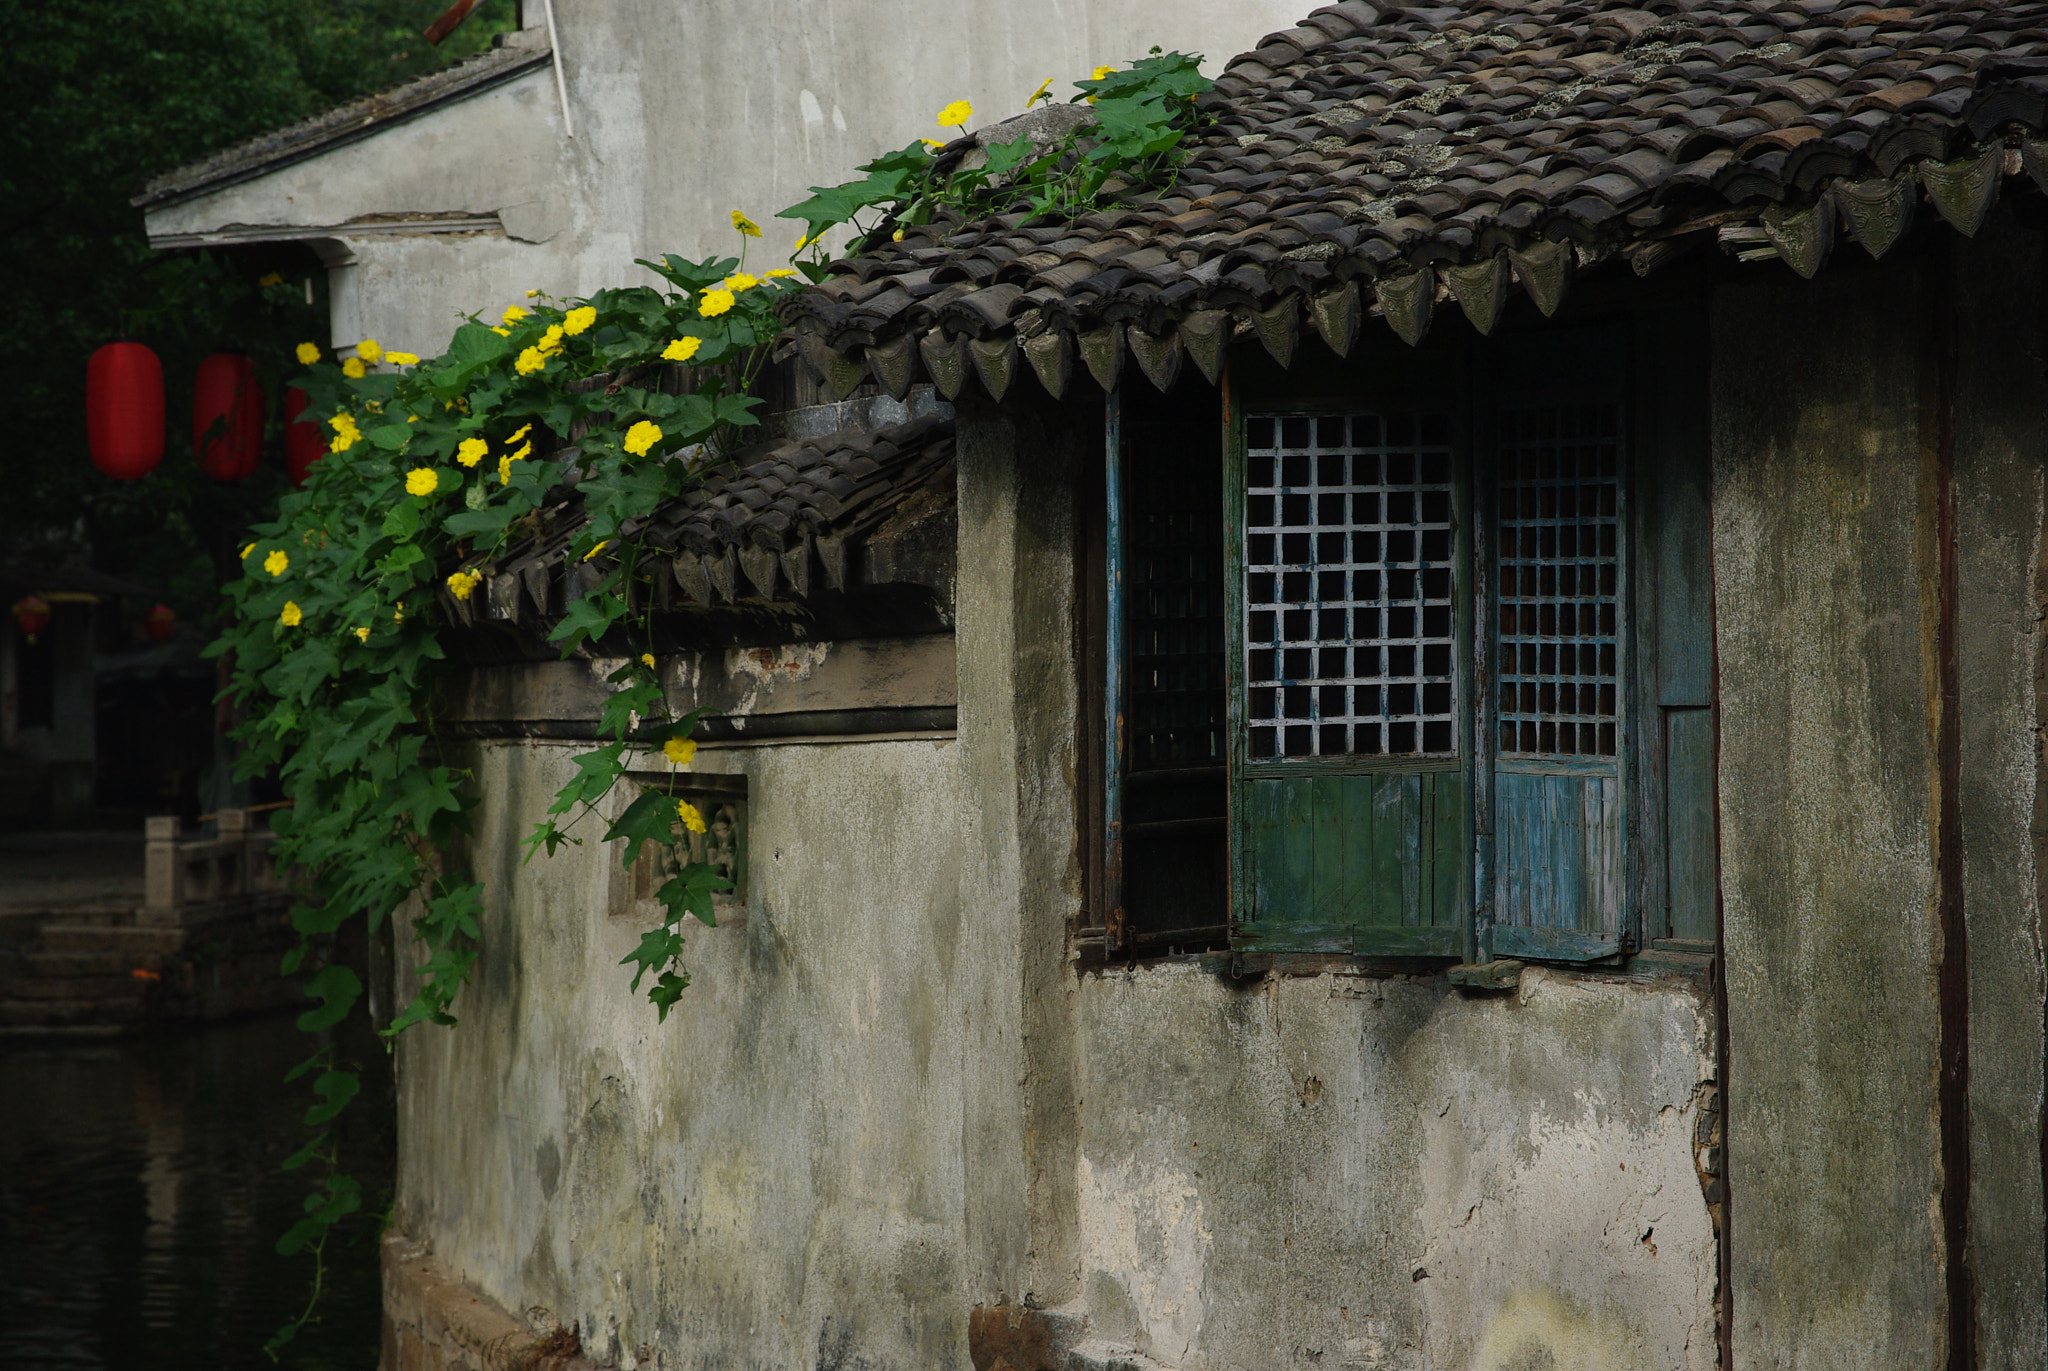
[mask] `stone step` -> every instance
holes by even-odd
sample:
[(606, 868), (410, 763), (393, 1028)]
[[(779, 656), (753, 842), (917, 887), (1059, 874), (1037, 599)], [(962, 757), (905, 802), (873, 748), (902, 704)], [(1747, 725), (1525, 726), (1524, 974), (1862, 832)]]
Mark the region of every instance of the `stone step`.
[(42, 951), (23, 954), (18, 962), (18, 975), (24, 978), (45, 979), (106, 976), (127, 976), (137, 967), (162, 972), (165, 953), (153, 952), (136, 953), (125, 948), (84, 952), (60, 952)]
[(70, 1027), (86, 1025), (119, 1025), (134, 1022), (144, 1017), (144, 998), (138, 994), (116, 999), (78, 999), (50, 1000), (0, 999), (0, 1028)]
[(98, 1001), (141, 997), (154, 982), (123, 973), (114, 975), (78, 976), (58, 978), (28, 978), (16, 980), (5, 987), (10, 998), (23, 1001), (89, 1000)]
[(171, 953), (182, 949), (185, 939), (184, 929), (80, 924), (47, 924), (43, 930), (43, 946), (49, 952), (118, 952), (138, 956), (151, 952)]

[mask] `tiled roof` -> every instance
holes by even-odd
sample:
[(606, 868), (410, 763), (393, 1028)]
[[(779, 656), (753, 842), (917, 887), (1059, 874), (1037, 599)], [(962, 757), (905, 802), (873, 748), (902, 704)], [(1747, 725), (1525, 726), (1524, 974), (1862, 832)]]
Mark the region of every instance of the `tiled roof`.
[(1304, 320), (1345, 353), (1364, 318), (1377, 313), (1413, 343), (1440, 303), (1455, 299), (1482, 330), (1491, 329), (1516, 282), (1549, 314), (1575, 271), (1617, 257), (1644, 273), (1690, 246), (1715, 240), (1744, 258), (1779, 256), (1810, 276), (1843, 236), (1880, 255), (1911, 225), (1920, 195), (1957, 228), (1974, 233), (2005, 175), (2048, 177), (2048, 145), (2032, 141), (2048, 105), (2048, 4), (1975, 1), (1881, 7), (1864, 0), (1673, 0), (1643, 5), (1549, 1), (1401, 7), (1343, 0), (1231, 62), (1204, 104), (1213, 121), (1171, 189), (1068, 222), (1012, 216), (931, 225), (834, 268), (837, 274), (783, 307), (806, 357), (843, 393), (871, 377), (894, 395), (927, 373), (950, 398), (972, 372), (997, 397), (1028, 367), (1057, 396), (1080, 360), (1107, 388), (1128, 354), (1163, 388), (1188, 356), (1213, 380), (1231, 330), (1254, 329), (1285, 366)]
[(497, 34), (493, 46), (455, 64), (385, 90), (353, 99), (287, 126), (265, 132), (151, 179), (131, 204), (150, 210), (258, 176), (370, 135), (380, 129), (477, 94), (547, 63), (552, 56), (543, 29)]
[[(667, 556), (656, 570), (656, 598), (664, 607), (706, 609), (743, 602), (804, 600), (817, 589), (843, 590), (882, 579), (873, 557), (860, 555), (865, 544), (886, 539), (893, 530), (951, 510), (955, 501), (954, 429), (951, 418), (928, 415), (872, 430), (849, 430), (822, 437), (781, 440), (746, 450), (704, 483), (629, 529)], [(485, 583), (467, 603), (443, 595), (445, 608), (463, 623), (478, 617), (514, 622), (552, 620), (606, 570), (599, 562), (579, 563), (569, 555), (585, 521), (574, 503), (546, 511), (539, 535), (483, 568)]]

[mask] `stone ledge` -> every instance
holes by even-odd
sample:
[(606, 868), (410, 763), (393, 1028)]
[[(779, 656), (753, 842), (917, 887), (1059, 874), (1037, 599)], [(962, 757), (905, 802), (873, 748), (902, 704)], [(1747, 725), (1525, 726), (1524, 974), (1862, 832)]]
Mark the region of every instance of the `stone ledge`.
[(578, 1337), (572, 1328), (535, 1329), (459, 1281), (433, 1258), (427, 1245), (392, 1231), (382, 1239), (383, 1326), (380, 1371), (597, 1371), (598, 1365), (582, 1356)]

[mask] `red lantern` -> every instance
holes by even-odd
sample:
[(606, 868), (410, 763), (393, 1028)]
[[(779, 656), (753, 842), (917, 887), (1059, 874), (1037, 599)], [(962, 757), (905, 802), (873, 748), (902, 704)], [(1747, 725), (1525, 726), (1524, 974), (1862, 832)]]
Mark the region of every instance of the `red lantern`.
[(209, 356), (200, 363), (194, 388), (193, 431), (195, 454), (206, 474), (221, 482), (240, 482), (253, 473), (260, 461), (263, 423), (263, 404), (252, 361), (246, 356), (222, 353)]
[(154, 643), (161, 644), (167, 641), (174, 633), (177, 620), (176, 612), (164, 604), (157, 604), (146, 613), (144, 625), (146, 636)]
[(288, 471), (295, 487), (302, 486), (308, 477), (310, 466), (325, 454), (327, 446), (317, 422), (300, 419), (310, 401), (306, 392), (297, 387), (287, 388), (285, 403), (285, 447)]
[(123, 341), (101, 346), (89, 359), (87, 381), (87, 426), (90, 457), (97, 470), (117, 480), (137, 480), (159, 465), (164, 451), (164, 419), (165, 405), (161, 364), (155, 353), (142, 343)]
[(37, 636), (47, 627), (51, 616), (50, 606), (38, 596), (31, 594), (13, 604), (12, 611), (20, 628), (31, 647), (35, 644)]

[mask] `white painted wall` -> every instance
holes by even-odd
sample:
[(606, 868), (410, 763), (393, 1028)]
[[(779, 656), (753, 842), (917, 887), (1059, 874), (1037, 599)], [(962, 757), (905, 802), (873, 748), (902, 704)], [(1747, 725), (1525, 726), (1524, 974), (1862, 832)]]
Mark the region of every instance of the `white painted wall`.
[[(556, 0), (555, 10), (575, 138), (565, 137), (552, 74), (545, 69), (316, 157), (147, 215), (151, 235), (300, 228), (321, 241), (335, 272), (334, 339), (340, 345), (364, 336), (427, 355), (439, 350), (467, 311), (497, 312), (533, 287), (568, 296), (651, 279), (633, 260), (672, 251), (695, 257), (739, 248), (728, 215), (740, 207), (769, 229), (751, 260), (785, 255), (798, 229), (770, 217), (817, 186), (851, 179), (855, 165), (918, 136), (942, 136), (934, 116), (950, 100), (970, 99), (977, 125), (1012, 114), (1048, 75), (1062, 97), (1096, 65), (1138, 58), (1154, 45), (1205, 54), (1208, 73), (1313, 7), (1305, 0), (1185, 0), (1172, 4), (1023, 0), (999, 5), (963, 0)], [(382, 215), (498, 215), (505, 231), (458, 234), (362, 225)]]

